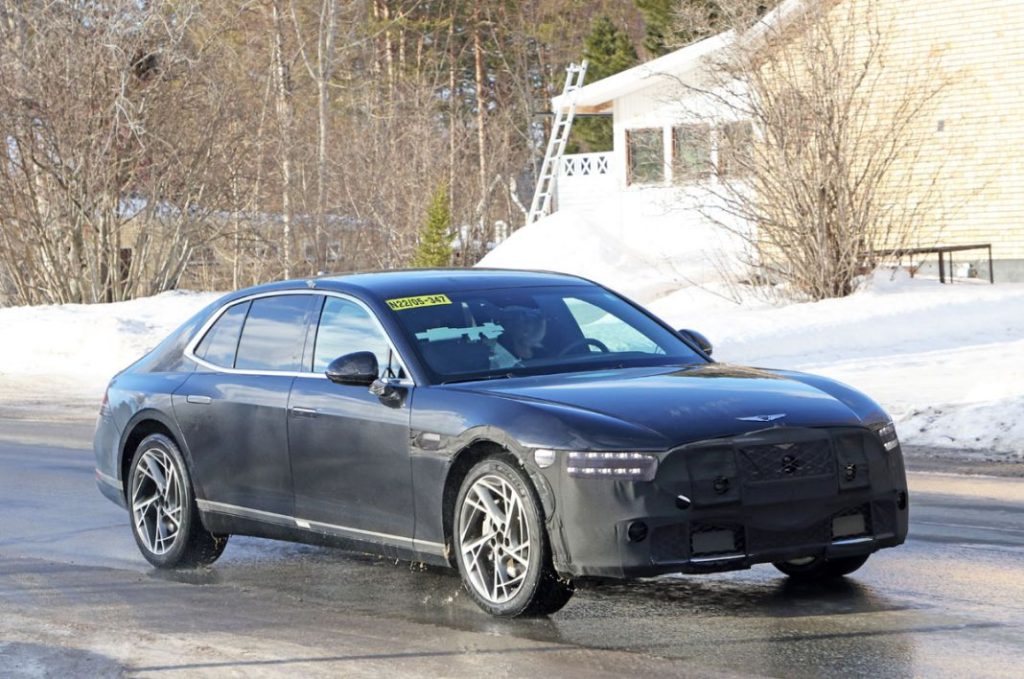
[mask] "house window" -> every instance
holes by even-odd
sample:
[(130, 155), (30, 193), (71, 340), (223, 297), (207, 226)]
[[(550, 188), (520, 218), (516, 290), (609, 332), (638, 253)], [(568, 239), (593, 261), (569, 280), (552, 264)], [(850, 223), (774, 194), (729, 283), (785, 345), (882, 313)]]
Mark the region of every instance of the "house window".
[(711, 159), (711, 127), (706, 124), (684, 124), (673, 127), (673, 179), (675, 183), (689, 183), (707, 176), (711, 173), (712, 168)]
[(649, 128), (627, 130), (626, 135), (629, 173), (628, 184), (658, 184), (664, 182), (664, 157), (663, 132), (661, 128)]
[(749, 121), (736, 121), (724, 124), (718, 129), (718, 148), (717, 169), (720, 177), (742, 177), (748, 175), (751, 167), (752, 158), (753, 128)]

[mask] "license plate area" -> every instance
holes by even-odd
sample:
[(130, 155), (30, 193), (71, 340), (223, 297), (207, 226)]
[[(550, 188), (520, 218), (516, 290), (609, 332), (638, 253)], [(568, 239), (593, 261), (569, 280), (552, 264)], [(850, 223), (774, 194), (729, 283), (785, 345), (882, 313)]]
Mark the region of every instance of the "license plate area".
[(831, 521), (831, 533), (833, 541), (838, 541), (871, 536), (873, 532), (871, 508), (866, 504), (842, 511), (833, 515)]
[(691, 551), (696, 556), (704, 556), (713, 554), (730, 553), (735, 552), (737, 548), (734, 531), (722, 529), (694, 533), (691, 537)]
[(689, 558), (693, 561), (711, 561), (724, 558), (734, 558), (745, 555), (746, 549), (745, 531), (743, 525), (731, 523), (698, 523), (690, 525), (689, 548)]

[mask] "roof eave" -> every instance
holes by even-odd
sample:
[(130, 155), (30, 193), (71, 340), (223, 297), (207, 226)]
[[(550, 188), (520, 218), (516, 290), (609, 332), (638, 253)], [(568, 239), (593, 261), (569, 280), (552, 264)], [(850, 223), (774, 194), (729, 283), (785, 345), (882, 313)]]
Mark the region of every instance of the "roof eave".
[(613, 100), (647, 87), (660, 80), (683, 81), (689, 76), (698, 72), (706, 62), (706, 58), (730, 45), (737, 44), (746, 49), (758, 49), (766, 44), (772, 31), (779, 31), (808, 12), (820, 8), (819, 3), (806, 0), (783, 0), (739, 36), (733, 31), (726, 31), (697, 42), (653, 60), (636, 66), (585, 86), (567, 95), (560, 95), (552, 98), (552, 111), (567, 106), (571, 96), (575, 99), (577, 112), (601, 115), (611, 115)]
[(721, 49), (733, 40), (734, 32), (728, 31), (703, 40), (671, 53), (594, 82), (566, 95), (560, 95), (552, 98), (552, 110), (558, 110), (568, 104), (571, 97), (575, 100), (577, 112), (610, 115), (613, 100), (647, 87), (661, 80), (679, 81), (698, 71), (707, 56)]

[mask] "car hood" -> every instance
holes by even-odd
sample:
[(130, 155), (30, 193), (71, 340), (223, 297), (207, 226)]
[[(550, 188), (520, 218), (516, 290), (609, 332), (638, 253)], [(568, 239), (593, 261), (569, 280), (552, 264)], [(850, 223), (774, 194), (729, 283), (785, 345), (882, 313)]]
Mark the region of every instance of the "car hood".
[(845, 386), (820, 377), (714, 363), (699, 366), (620, 369), (605, 371), (518, 378), (459, 384), (458, 389), (525, 402), (556, 405), (616, 419), (634, 427), (641, 427), (655, 434), (666, 447), (704, 439), (739, 434), (778, 426), (807, 427), (864, 425), (866, 418), (877, 418), (881, 410), (870, 400)]

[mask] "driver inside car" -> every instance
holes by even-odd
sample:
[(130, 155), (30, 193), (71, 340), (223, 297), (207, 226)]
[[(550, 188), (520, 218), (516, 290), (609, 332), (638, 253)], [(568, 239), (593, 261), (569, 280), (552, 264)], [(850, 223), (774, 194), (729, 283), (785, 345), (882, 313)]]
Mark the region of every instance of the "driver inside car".
[(509, 306), (501, 310), (500, 321), (503, 331), (494, 343), (491, 351), (490, 364), (491, 369), (502, 369), (522, 366), (524, 361), (534, 357), (537, 349), (541, 347), (547, 330), (546, 320), (539, 310), (522, 306)]

